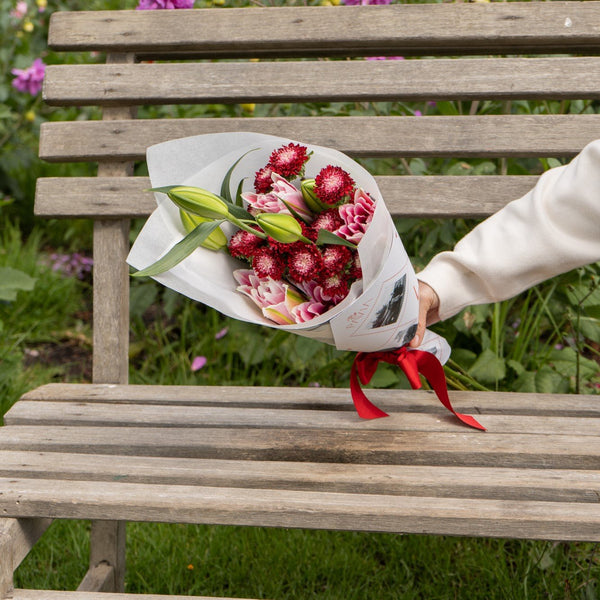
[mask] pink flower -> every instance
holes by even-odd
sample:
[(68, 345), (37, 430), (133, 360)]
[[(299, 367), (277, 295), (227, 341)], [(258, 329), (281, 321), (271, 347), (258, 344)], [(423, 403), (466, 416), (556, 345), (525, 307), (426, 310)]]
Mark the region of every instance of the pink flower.
[(219, 340), (226, 336), (228, 332), (228, 327), (224, 327), (224, 328), (217, 332), (214, 337), (215, 337), (215, 340)]
[(306, 301), (291, 309), (292, 315), (296, 323), (303, 323), (309, 321), (315, 317), (322, 314), (327, 310), (326, 306), (321, 303), (310, 301)]
[(23, 0), (19, 0), (16, 4), (14, 9), (10, 12), (11, 16), (16, 18), (21, 19), (25, 16), (28, 10), (27, 3)]
[(372, 219), (375, 208), (375, 204), (368, 194), (361, 189), (356, 189), (353, 203), (345, 204), (339, 207), (340, 215), (344, 221), (344, 225), (339, 228), (336, 232), (339, 236), (355, 244), (359, 243), (367, 229)]
[(392, 0), (342, 0), (343, 4), (348, 5), (388, 5), (392, 3)]
[(294, 282), (300, 291), (312, 301), (316, 303), (320, 303), (324, 305), (329, 309), (332, 305), (332, 297), (325, 293), (321, 284), (315, 280), (311, 280), (303, 283), (298, 282)]
[(31, 94), (33, 96), (37, 95), (41, 90), (46, 66), (40, 58), (36, 58), (29, 68), (23, 70), (21, 69), (12, 69), (11, 73), (16, 76), (11, 83), (18, 91)]
[(140, 0), (136, 10), (150, 10), (173, 9), (189, 9), (193, 8), (194, 0)]
[(272, 172), (272, 191), (268, 193), (259, 193), (247, 192), (241, 194), (242, 198), (249, 204), (251, 213), (261, 212), (291, 214), (285, 203), (289, 204), (302, 218), (308, 219), (312, 219), (312, 214), (304, 201), (301, 191), (299, 190), (278, 174)]
[(367, 60), (404, 60), (404, 56), (372, 56), (364, 58)]
[(191, 369), (194, 373), (195, 372), (201, 369), (205, 366), (207, 362), (207, 358), (204, 356), (196, 356), (193, 360), (191, 365)]
[[(273, 179), (272, 193), (277, 196), (277, 198), (286, 203), (303, 218), (308, 220), (312, 220), (312, 213), (307, 206), (303, 198), (301, 191), (291, 184), (285, 179), (276, 173), (272, 173), (272, 181)], [(286, 208), (284, 212), (290, 212)]]
[(282, 202), (272, 193), (259, 193), (247, 192), (241, 194), (242, 198), (249, 204), (249, 213), (254, 214), (257, 212), (264, 212), (275, 213), (284, 212), (289, 213)]
[(239, 284), (236, 290), (248, 296), (258, 307), (262, 309), (263, 315), (278, 324), (283, 325), (292, 324), (296, 322), (291, 314), (286, 301), (286, 293), (289, 286), (283, 282), (268, 278), (261, 278), (256, 275), (253, 270), (240, 269), (234, 271), (233, 276)]

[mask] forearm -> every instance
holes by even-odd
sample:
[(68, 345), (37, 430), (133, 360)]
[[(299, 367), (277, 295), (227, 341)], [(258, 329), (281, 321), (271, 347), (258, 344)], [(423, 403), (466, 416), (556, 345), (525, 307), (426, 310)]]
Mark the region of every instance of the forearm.
[(510, 203), (497, 213), (479, 225), (459, 242), (453, 251), (438, 254), (417, 277), (436, 290), (440, 300), (439, 314), (441, 319), (448, 318), (467, 306), (502, 300), (513, 296), (539, 282), (582, 265), (600, 260), (600, 139), (587, 146), (569, 165), (550, 170), (542, 175), (535, 188), (523, 197)]

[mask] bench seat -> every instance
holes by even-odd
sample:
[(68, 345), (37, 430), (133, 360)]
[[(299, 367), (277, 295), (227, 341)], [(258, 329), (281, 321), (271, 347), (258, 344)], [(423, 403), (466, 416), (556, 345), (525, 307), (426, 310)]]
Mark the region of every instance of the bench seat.
[(451, 392), (451, 399), (457, 410), (475, 414), (490, 431), (483, 433), (460, 426), (429, 391), (369, 390), (370, 398), (391, 414), (390, 418), (362, 421), (353, 410), (348, 389), (304, 388), (259, 388), (213, 387), (76, 384), (50, 384), (29, 392), (7, 414), (0, 435), (0, 512), (3, 516), (246, 525), (565, 540), (600, 541), (600, 405), (589, 396), (531, 394), (526, 405), (522, 395), (507, 393)]

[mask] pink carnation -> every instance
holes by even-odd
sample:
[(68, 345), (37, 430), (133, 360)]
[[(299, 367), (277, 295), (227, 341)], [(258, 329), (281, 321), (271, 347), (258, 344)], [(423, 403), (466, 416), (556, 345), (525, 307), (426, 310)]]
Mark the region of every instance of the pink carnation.
[(355, 193), (353, 203), (343, 205), (339, 207), (339, 211), (344, 223), (335, 233), (341, 237), (355, 244), (359, 243), (366, 231), (372, 219), (375, 208), (375, 203), (368, 194), (361, 189), (357, 189)]
[(36, 58), (29, 68), (23, 70), (21, 69), (12, 69), (11, 73), (16, 76), (11, 83), (18, 91), (31, 94), (33, 96), (37, 95), (41, 90), (45, 73), (45, 68), (46, 66), (40, 58)]

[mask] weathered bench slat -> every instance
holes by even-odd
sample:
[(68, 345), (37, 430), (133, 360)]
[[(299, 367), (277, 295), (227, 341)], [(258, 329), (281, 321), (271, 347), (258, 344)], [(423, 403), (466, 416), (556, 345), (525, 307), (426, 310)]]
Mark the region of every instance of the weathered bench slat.
[(40, 478), (62, 480), (112, 481), (177, 485), (192, 485), (293, 490), (311, 490), (363, 494), (415, 495), (422, 496), (535, 500), (559, 502), (597, 502), (600, 491), (600, 471), (587, 470), (529, 469), (446, 466), (378, 465), (262, 461), (242, 461), (156, 457), (120, 456), (96, 454), (76, 454), (4, 451), (0, 471), (0, 477), (13, 478)]
[(0, 440), (0, 449), (86, 453), (110, 453), (118, 455), (167, 456), (185, 458), (221, 458), (226, 459), (356, 463), (371, 464), (400, 464), (452, 466), (498, 466), (526, 468), (597, 469), (600, 458), (600, 440), (592, 436), (569, 435), (478, 433), (462, 427), (453, 432), (425, 431), (373, 431), (353, 429), (281, 429), (203, 428), (201, 432), (194, 428), (112, 427), (11, 426), (5, 429)]
[[(354, 411), (347, 388), (316, 388), (272, 387), (264, 386), (252, 388), (252, 394), (241, 394), (239, 386), (199, 386), (58, 384), (43, 385), (28, 392), (21, 398), (21, 402), (34, 401), (129, 404), (142, 405), (221, 406), (244, 408), (260, 408), (330, 410)], [(501, 414), (575, 417), (600, 417), (600, 404), (593, 395), (554, 394), (499, 392), (464, 392), (452, 390), (448, 393), (456, 410), (489, 414)], [(377, 405), (390, 412), (440, 412), (439, 404), (433, 392), (420, 390), (370, 389), (367, 394)]]
[[(493, 3), (488, 6), (454, 5), (450, 7), (413, 5), (379, 6), (375, 11), (366, 7), (283, 7), (273, 11), (266, 8), (214, 10), (201, 8), (191, 11), (129, 11), (58, 13), (52, 15), (49, 44), (54, 50), (104, 50), (156, 54), (175, 52), (214, 56), (286, 56), (318, 54), (339, 55), (384, 54), (398, 55), (480, 53), (488, 52), (494, 54), (545, 52), (550, 53), (599, 49), (596, 26), (597, 2), (552, 2), (541, 14), (537, 5), (526, 3)], [(264, 27), (265, 19), (269, 20), (269, 27)]]
[[(388, 208), (393, 215), (407, 217), (442, 217), (451, 214), (455, 216), (484, 217), (494, 213), (511, 200), (521, 197), (535, 185), (538, 177), (532, 176), (380, 176), (375, 178), (386, 202)], [(35, 214), (44, 217), (78, 218), (102, 215), (107, 218), (132, 218), (148, 216), (156, 207), (154, 196), (146, 191), (150, 186), (149, 178), (142, 177), (116, 178), (92, 177), (71, 177), (66, 178), (41, 178), (37, 180)]]
[[(90, 105), (206, 103), (344, 101), (401, 101), (564, 98), (596, 99), (600, 97), (600, 91), (590, 73), (600, 73), (600, 58), (592, 57), (576, 58), (559, 58), (467, 59), (462, 61), (450, 59), (407, 61), (328, 61), (165, 64), (57, 65), (48, 67), (44, 85), (44, 100), (51, 105)], [(308, 81), (311, 85), (298, 85)]]
[(62, 481), (59, 487), (54, 480), (34, 479), (0, 479), (0, 511), (12, 516), (28, 517), (32, 514), (58, 518), (84, 518), (141, 521), (314, 528), (321, 529), (427, 533), (543, 539), (600, 540), (600, 505), (591, 503), (531, 502), (477, 499), (404, 496), (345, 494), (338, 493), (187, 486), (171, 486), (102, 482)]
[(143, 160), (148, 146), (180, 137), (224, 131), (252, 131), (291, 138), (308, 143), (335, 148), (352, 156), (386, 157), (393, 156), (416, 157), (450, 156), (473, 157), (572, 156), (588, 143), (600, 137), (600, 114), (578, 115), (519, 115), (400, 117), (308, 117), (135, 120), (44, 123), (41, 131), (40, 156), (49, 161), (80, 161)]
[[(90, 404), (39, 401), (18, 403), (5, 417), (6, 425), (32, 425), (96, 427), (134, 427), (199, 428), (223, 427), (234, 428), (335, 429), (370, 431), (425, 431), (456, 432), (456, 423), (438, 407), (438, 412), (391, 414), (389, 418), (364, 421), (350, 411), (319, 411), (317, 415), (313, 410), (291, 409), (235, 408), (178, 406)], [(565, 417), (494, 415), (486, 415), (479, 420), (483, 425), (496, 433), (538, 434), (559, 432), (563, 435), (600, 436), (600, 419)]]

